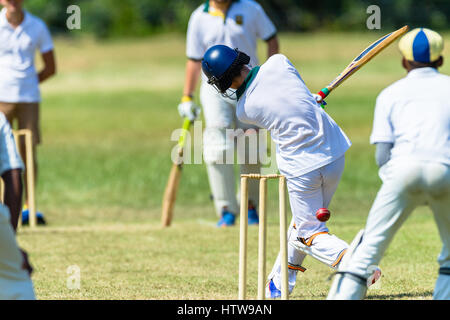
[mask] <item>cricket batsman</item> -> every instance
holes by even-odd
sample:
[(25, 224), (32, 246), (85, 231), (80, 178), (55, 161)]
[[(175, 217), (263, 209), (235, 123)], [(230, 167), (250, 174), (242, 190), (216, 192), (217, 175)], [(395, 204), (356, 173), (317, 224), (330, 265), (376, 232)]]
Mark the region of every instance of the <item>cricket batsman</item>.
[[(263, 39), (267, 44), (267, 53), (269, 57), (278, 52), (278, 42), (276, 28), (258, 3), (252, 0), (207, 0), (192, 13), (188, 24), (186, 53), (188, 58), (183, 96), (178, 107), (179, 114), (184, 118), (189, 118), (192, 122), (199, 116), (200, 108), (194, 103), (193, 96), (201, 71), (201, 61), (207, 49), (213, 45), (222, 44), (234, 47), (244, 48), (249, 54), (252, 65), (258, 65), (257, 51), (257, 39)], [(236, 101), (223, 96), (206, 83), (206, 79), (202, 77), (202, 84), (200, 90), (200, 98), (205, 120), (205, 129), (203, 137), (203, 151), (212, 195), (216, 212), (220, 219), (218, 223), (219, 227), (231, 226), (235, 224), (235, 215), (240, 210), (237, 202), (236, 181), (234, 170), (234, 163), (226, 163), (226, 152), (234, 152), (234, 138), (226, 134), (227, 129), (258, 129), (254, 126), (242, 123), (235, 117)], [(259, 221), (256, 209), (258, 198), (258, 187), (256, 182), (252, 182), (249, 187), (249, 224), (257, 224)], [(260, 163), (251, 163), (247, 161), (240, 166), (240, 173), (254, 173), (260, 171)]]
[[(218, 45), (211, 48), (206, 52), (202, 63), (203, 71), (208, 78), (208, 83), (224, 94), (235, 96), (238, 100), (236, 110), (238, 119), (243, 122), (269, 130), (272, 138), (276, 145), (276, 157), (279, 170), (286, 178), (293, 219), (288, 232), (289, 292), (293, 291), (298, 271), (306, 271), (301, 265), (306, 255), (291, 244), (299, 242), (308, 246), (313, 252), (312, 256), (319, 255), (325, 258), (327, 265), (334, 268), (338, 265), (346, 251), (348, 244), (334, 235), (330, 234), (325, 222), (318, 221), (315, 214), (318, 209), (327, 208), (337, 187), (344, 169), (345, 153), (351, 143), (345, 134), (330, 116), (323, 110), (316, 97), (312, 95), (294, 66), (284, 55), (278, 54), (272, 56), (261, 66), (249, 67), (251, 59), (245, 52), (222, 45)], [(266, 292), (267, 298), (276, 298), (281, 296), (281, 280), (280, 259), (278, 258), (269, 276)]]
[(373, 129), (370, 139), (371, 144), (376, 144), (376, 162), (380, 168), (379, 173), (383, 183), (370, 210), (361, 242), (339, 271), (327, 299), (363, 299), (366, 294), (365, 282), (368, 276), (367, 271), (370, 266), (378, 264), (392, 239), (399, 228), (417, 206), (426, 205), (432, 210), (443, 244), (438, 260), (440, 267), (434, 291), (433, 299), (450, 299), (450, 130), (450, 77), (439, 73), (438, 69), (443, 63), (443, 39), (437, 32), (424, 28), (417, 28), (404, 35), (399, 42), (400, 51), (403, 57), (402, 65), (409, 74), (382, 91), (376, 101)]
[(4, 115), (0, 112), (0, 173), (5, 185), (4, 192), (4, 200), (5, 204), (0, 204), (0, 300), (14, 300), (18, 299), (35, 300), (33, 285), (30, 277), (32, 270), (26, 253), (18, 247), (16, 240), (15, 233), (21, 209), (22, 195), (22, 172), (24, 168), (22, 161), (16, 147), (15, 141), (12, 133), (11, 128)]

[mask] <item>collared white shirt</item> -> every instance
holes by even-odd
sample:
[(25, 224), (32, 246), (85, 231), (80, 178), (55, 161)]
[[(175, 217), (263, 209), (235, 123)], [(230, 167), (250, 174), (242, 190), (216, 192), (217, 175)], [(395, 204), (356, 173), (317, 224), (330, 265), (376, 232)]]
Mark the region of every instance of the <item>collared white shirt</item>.
[(203, 4), (194, 11), (191, 16), (188, 24), (186, 53), (188, 58), (196, 60), (201, 60), (209, 47), (216, 45), (226, 45), (233, 48), (237, 48), (249, 55), (251, 59), (250, 63), (255, 66), (259, 64), (256, 51), (257, 47), (257, 38), (267, 40), (276, 34), (276, 28), (258, 3), (252, 0), (238, 0), (232, 2), (225, 17), (219, 12), (209, 6), (209, 1)]
[(270, 130), (271, 137), (277, 146), (277, 162), (279, 171), (288, 178), (298, 177), (328, 164), (342, 157), (351, 144), (350, 140), (335, 122), (317, 103), (298, 72), (288, 59), (283, 54), (275, 54), (262, 65), (256, 74), (253, 69), (246, 81), (254, 75), (253, 81), (249, 81), (246, 90), (239, 98), (236, 111), (239, 120)]
[(6, 9), (2, 9), (0, 13), (0, 102), (6, 102), (15, 103), (20, 102), (29, 103), (40, 102), (40, 97), (38, 76), (35, 68), (34, 61), (36, 50), (45, 53), (53, 49), (53, 42), (49, 31), (43, 21), (24, 10), (24, 21), (17, 28), (13, 28), (6, 19)]
[(439, 73), (435, 68), (418, 68), (410, 71), (407, 76), (389, 86), (380, 93), (376, 102), (373, 130), (370, 139), (371, 144), (383, 142), (393, 144), (391, 151), (391, 159), (401, 157), (412, 157), (419, 160), (440, 162), (450, 166), (450, 77)]

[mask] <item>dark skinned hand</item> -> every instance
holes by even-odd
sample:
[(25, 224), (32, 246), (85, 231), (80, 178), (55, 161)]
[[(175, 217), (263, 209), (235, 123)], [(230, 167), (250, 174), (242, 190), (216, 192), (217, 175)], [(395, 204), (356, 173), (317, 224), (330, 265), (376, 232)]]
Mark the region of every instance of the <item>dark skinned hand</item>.
[(33, 271), (33, 269), (30, 263), (28, 258), (28, 254), (22, 249), (20, 249), (20, 251), (23, 257), (22, 269), (24, 269), (28, 271), (28, 273), (30, 276), (30, 278)]

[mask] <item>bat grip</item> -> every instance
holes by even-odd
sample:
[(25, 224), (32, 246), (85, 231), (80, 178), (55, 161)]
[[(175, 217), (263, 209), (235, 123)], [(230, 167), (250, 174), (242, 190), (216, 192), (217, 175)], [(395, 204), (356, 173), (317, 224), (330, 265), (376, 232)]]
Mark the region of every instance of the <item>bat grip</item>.
[(318, 92), (318, 96), (319, 94), (322, 98), (323, 101), (328, 95), (329, 93), (330, 92), (328, 88), (324, 87), (326, 88), (324, 88)]
[(326, 103), (324, 99), (327, 97), (330, 91), (326, 87), (324, 88), (318, 92), (318, 95), (321, 96), (322, 99), (321, 106), (323, 109), (327, 103)]
[(182, 130), (178, 141), (178, 145), (181, 149), (182, 148), (184, 147), (186, 135), (190, 128), (191, 122), (188, 118), (185, 118), (183, 123)]
[(178, 142), (178, 156), (180, 159), (183, 155), (183, 151), (184, 149), (186, 136), (189, 131), (190, 127), (192, 122), (188, 119), (190, 118), (184, 118), (184, 120), (181, 133)]

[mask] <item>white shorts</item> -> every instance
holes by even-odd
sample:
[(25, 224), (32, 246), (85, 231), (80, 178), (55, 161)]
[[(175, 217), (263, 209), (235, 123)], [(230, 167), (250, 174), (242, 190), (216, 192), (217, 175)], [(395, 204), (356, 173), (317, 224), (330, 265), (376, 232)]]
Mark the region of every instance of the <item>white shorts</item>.
[(9, 170), (16, 169), (23, 169), (24, 167), (23, 163), (17, 149), (14, 137), (10, 126), (3, 113), (0, 113), (0, 175)]

